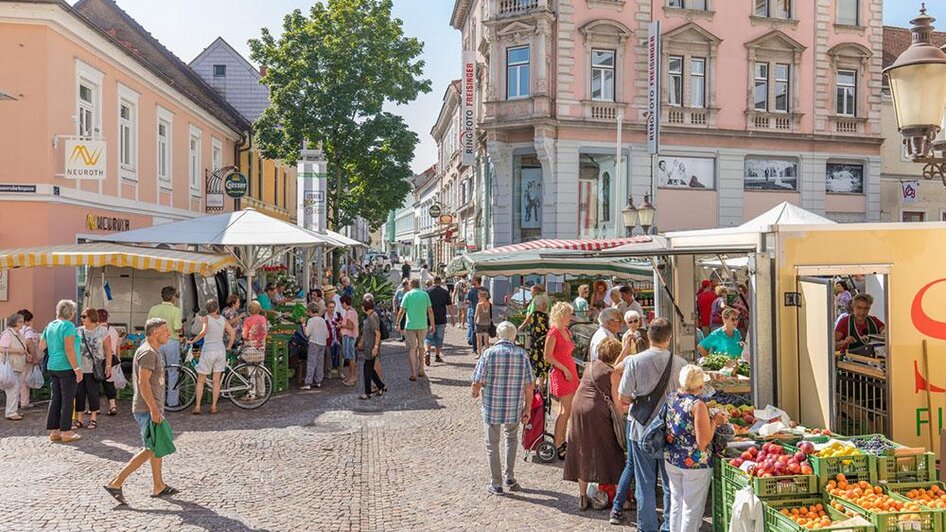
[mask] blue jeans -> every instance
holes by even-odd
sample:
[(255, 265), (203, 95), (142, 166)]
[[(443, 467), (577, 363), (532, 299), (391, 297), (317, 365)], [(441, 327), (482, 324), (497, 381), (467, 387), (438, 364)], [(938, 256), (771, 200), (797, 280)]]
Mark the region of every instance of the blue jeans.
[(146, 412), (142, 413), (134, 412), (133, 415), (134, 418), (139, 427), (140, 436), (142, 441), (142, 445), (146, 447), (146, 437), (147, 431), (151, 423), (151, 417), (150, 412)]
[[(158, 349), (159, 354), (163, 357), (166, 366), (177, 365), (181, 364), (181, 355), (180, 342), (177, 340), (170, 340)], [(179, 402), (178, 373), (176, 369), (167, 371), (166, 394), (165, 403), (169, 406), (176, 406)]]
[(356, 340), (354, 337), (346, 336), (342, 336), (342, 354), (343, 358), (346, 362), (351, 360), (355, 360), (356, 358), (355, 348)]
[(469, 306), (467, 316), (467, 339), (468, 345), (475, 349), (476, 344), (475, 329), (474, 317), (475, 313), (475, 308)]
[[(619, 483), (612, 512), (620, 511), (628, 493), (632, 473), (636, 483), (635, 497), (637, 504), (637, 527), (640, 532), (669, 532), (669, 520), (671, 500), (669, 480), (664, 465), (664, 461), (651, 458), (640, 449), (639, 443), (635, 442), (628, 438), (628, 459)], [(663, 525), (658, 528), (656, 506), (656, 487), (658, 470), (660, 475), (663, 488)]]
[(438, 349), (443, 348), (446, 324), (437, 324), (433, 333), (428, 332), (425, 338), (425, 343), (427, 347), (434, 347)]

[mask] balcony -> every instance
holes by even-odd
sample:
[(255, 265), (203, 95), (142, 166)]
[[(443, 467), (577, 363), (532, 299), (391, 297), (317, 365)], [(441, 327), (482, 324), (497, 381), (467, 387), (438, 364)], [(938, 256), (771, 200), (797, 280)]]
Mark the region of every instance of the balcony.
[(708, 127), (715, 117), (716, 109), (706, 108), (668, 107), (664, 105), (662, 120), (663, 124), (671, 126), (678, 126), (702, 128)]
[(488, 5), (488, 18), (494, 19), (519, 17), (536, 13), (541, 12), (549, 11), (549, 0), (491, 0)]
[(834, 134), (850, 136), (864, 135), (866, 127), (867, 119), (862, 117), (842, 116), (832, 116), (830, 119), (830, 132)]
[(800, 126), (800, 122), (803, 115), (799, 113), (778, 113), (753, 110), (746, 111), (748, 130), (761, 131), (796, 132)]
[(535, 96), (535, 97), (485, 102), (485, 110), (484, 123), (500, 123), (526, 121), (538, 118), (545, 118), (550, 116), (551, 108), (550, 99), (545, 96)]
[(617, 119), (617, 114), (626, 107), (625, 103), (601, 101), (592, 101), (586, 100), (582, 102), (585, 120), (597, 122), (610, 122), (614, 123)]

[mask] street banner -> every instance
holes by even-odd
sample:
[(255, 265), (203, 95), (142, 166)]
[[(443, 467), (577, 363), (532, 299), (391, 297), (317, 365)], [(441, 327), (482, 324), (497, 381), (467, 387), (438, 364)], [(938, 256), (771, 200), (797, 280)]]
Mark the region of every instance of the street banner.
[(73, 138), (65, 140), (65, 164), (64, 177), (68, 179), (83, 179), (102, 180), (106, 179), (107, 161), (107, 143), (103, 140), (81, 140)]
[(476, 156), (476, 103), (475, 96), (476, 74), (476, 53), (472, 51), (464, 51), (462, 55), (463, 67), (461, 86), (461, 128), (460, 141), (461, 153), (460, 166), (474, 166)]
[(919, 182), (914, 180), (912, 181), (902, 181), (900, 184), (901, 191), (900, 198), (900, 205), (906, 205), (915, 204), (918, 199)]
[(298, 197), (297, 220), (300, 225), (309, 230), (324, 233), (327, 228), (327, 185), (326, 162), (317, 160), (313, 161), (300, 160), (298, 164), (297, 193)]
[(659, 153), (660, 145), (660, 108), (661, 88), (660, 59), (661, 55), (660, 44), (660, 21), (655, 21), (649, 24), (647, 45), (648, 55), (648, 103), (646, 128), (649, 154), (654, 155)]

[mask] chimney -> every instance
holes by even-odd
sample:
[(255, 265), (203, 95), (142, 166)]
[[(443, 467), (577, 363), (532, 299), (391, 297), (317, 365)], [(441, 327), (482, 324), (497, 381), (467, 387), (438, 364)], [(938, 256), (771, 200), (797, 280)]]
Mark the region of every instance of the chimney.
[(265, 76), (267, 73), (268, 68), (264, 65), (261, 65), (259, 68), (259, 72), (261, 76)]

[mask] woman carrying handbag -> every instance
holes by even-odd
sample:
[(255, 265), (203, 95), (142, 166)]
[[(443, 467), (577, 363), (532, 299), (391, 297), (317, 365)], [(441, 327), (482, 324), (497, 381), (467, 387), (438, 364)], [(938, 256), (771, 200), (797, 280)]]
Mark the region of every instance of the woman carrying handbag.
[[(97, 309), (84, 309), (80, 316), (81, 325), (77, 330), (79, 336), (80, 362), (83, 379), (77, 385), (75, 400), (75, 418), (72, 426), (73, 430), (85, 427), (91, 430), (97, 429), (97, 419), (100, 409), (100, 395), (101, 383), (106, 379), (104, 363), (105, 359), (104, 342), (108, 332), (100, 326)], [(84, 418), (85, 414), (90, 416), (87, 426)]]
[(3, 387), (6, 398), (5, 419), (12, 421), (19, 421), (23, 419), (18, 412), (20, 400), (20, 388), (25, 385), (25, 380), (28, 376), (27, 367), (27, 359), (28, 351), (25, 339), (20, 334), (25, 322), (23, 314), (15, 313), (6, 320), (6, 328), (0, 336), (0, 364), (8, 364), (13, 374), (8, 386)]

